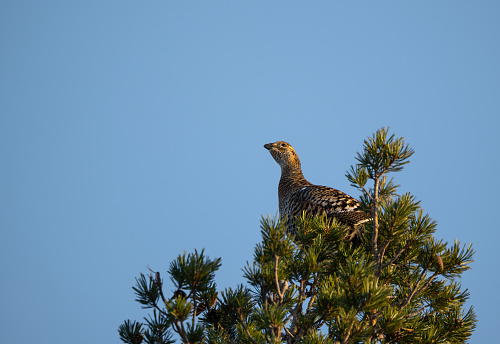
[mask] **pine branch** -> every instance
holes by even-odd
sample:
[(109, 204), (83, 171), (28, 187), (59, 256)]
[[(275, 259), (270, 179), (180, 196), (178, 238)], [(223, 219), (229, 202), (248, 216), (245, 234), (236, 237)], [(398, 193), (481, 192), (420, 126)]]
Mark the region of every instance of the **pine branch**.
[(160, 277), (160, 274), (161, 273), (153, 271), (149, 266), (147, 267), (154, 275), (155, 273), (156, 281), (156, 282), (158, 285), (160, 296), (165, 304), (167, 303), (167, 301), (164, 295), (163, 290), (163, 283)]
[(380, 256), (380, 264), (377, 264), (377, 272), (376, 276), (379, 276), (384, 267), (382, 264), (383, 258), (385, 254), (385, 252), (390, 243), (390, 241), (388, 237), (381, 246), (379, 254)]
[(193, 300), (193, 307), (192, 324), (193, 328), (195, 324), (195, 320), (197, 315), (197, 312), (198, 304), (196, 296)]
[(368, 196), (370, 200), (373, 200), (373, 197), (369, 192), (364, 186), (358, 185), (358, 187), (360, 187), (364, 193)]
[(432, 303), (428, 303), (428, 304), (413, 312), (405, 315), (406, 318), (411, 318), (419, 314), (425, 310), (426, 309), (432, 306)]
[(183, 324), (183, 323), (176, 319), (174, 323), (173, 321), (172, 323), (174, 326), (174, 331), (178, 333), (185, 344), (186, 343), (188, 342)]
[(241, 309), (238, 309), (237, 311), (238, 319), (242, 325), (244, 330), (250, 341), (254, 344), (258, 344), (256, 340), (254, 339), (250, 333), (245, 321), (244, 320), (241, 313)]
[(311, 284), (310, 294), (312, 294), (308, 304), (308, 306), (306, 310), (306, 314), (310, 314), (314, 301), (316, 298), (317, 294), (317, 290), (318, 276), (316, 275), (314, 279), (314, 281), (312, 285)]
[(424, 289), (428, 287), (430, 283), (434, 280), (435, 277), (439, 275), (439, 273), (437, 272), (433, 274), (429, 279), (415, 294), (420, 294)]
[(285, 332), (286, 332), (290, 339), (287, 341), (291, 343), (292, 341), (295, 337), (285, 326), (284, 328)]
[(284, 292), (285, 286), (283, 286), (283, 292), (281, 289), (278, 274), (278, 272), (279, 256), (275, 254), (274, 255), (274, 274), (277, 291), (280, 303), (281, 305), (283, 302)]
[(231, 344), (236, 344), (236, 342), (231, 338), (232, 337), (228, 335), (227, 331), (223, 328), (221, 326), (221, 329), (224, 333)]
[(154, 308), (157, 310), (163, 315), (167, 317), (168, 317), (168, 313), (167, 313), (163, 310), (157, 305), (155, 303)]
[(378, 268), (381, 264), (381, 260), (379, 256), (378, 245), (377, 240), (378, 242), (379, 221), (378, 217), (379, 211), (378, 206), (379, 208), (379, 178), (375, 179), (374, 192), (373, 204), (372, 209), (373, 231), (372, 236), (372, 250), (374, 257), (377, 269), (375, 275), (378, 279), (380, 273), (380, 269)]
[(286, 318), (285, 322), (292, 318), (292, 322), (290, 328), (295, 334), (297, 330), (297, 328), (298, 314), (302, 311), (303, 303), (305, 300), (305, 286), (306, 280), (302, 279), (300, 282), (299, 290), (299, 294), (297, 303), (295, 307), (290, 313), (289, 317)]
[(381, 271), (382, 270), (391, 265), (401, 256), (401, 254), (409, 248), (410, 248), (413, 243), (414, 243), (415, 239), (413, 239), (409, 242), (398, 251), (394, 256), (394, 257), (389, 260), (389, 262), (388, 262), (381, 267)]
[(353, 327), (353, 322), (351, 321), (349, 325), (346, 333), (341, 343), (343, 344), (347, 344), (350, 336), (351, 335), (352, 325)]
[(422, 287), (418, 288), (420, 283), (423, 279), (428, 269), (424, 269), (416, 282), (414, 287), (408, 296), (404, 299), (403, 299), (396, 303), (396, 305), (399, 305), (401, 309), (407, 306), (415, 295), (421, 293), (432, 281), (439, 273), (437, 272), (432, 275), (426, 282)]

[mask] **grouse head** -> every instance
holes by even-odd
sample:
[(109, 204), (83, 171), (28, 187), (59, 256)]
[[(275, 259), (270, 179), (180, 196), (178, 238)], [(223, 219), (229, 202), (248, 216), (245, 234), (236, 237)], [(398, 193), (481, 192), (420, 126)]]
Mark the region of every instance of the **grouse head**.
[(286, 142), (282, 141), (278, 141), (274, 143), (265, 144), (264, 148), (268, 149), (270, 153), (275, 160), (281, 167), (283, 171), (287, 170), (291, 171), (298, 170), (300, 171), (300, 161), (294, 149), (291, 145)]

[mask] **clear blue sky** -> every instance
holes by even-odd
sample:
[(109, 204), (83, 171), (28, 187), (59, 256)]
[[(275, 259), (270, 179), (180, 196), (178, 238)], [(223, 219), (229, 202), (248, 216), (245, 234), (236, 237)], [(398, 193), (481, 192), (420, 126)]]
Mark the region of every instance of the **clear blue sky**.
[(492, 342), (498, 335), (498, 229), (500, 89), (500, 3), (496, 1), (151, 1), (19, 1), (3, 1), (0, 7), (0, 270), (0, 330), (3, 343), (120, 343), (116, 330), (125, 318), (140, 320), (146, 314), (134, 300), (134, 278), (149, 267), (164, 272), (179, 253), (204, 248), (210, 257), (222, 257), (223, 266), (217, 276), (221, 289), (243, 282), (241, 269), (252, 257), (254, 245), (260, 240), (259, 216), (277, 212), (277, 186), (280, 170), (262, 145), (281, 139), (293, 144), (301, 158), (305, 175), (313, 183), (335, 187), (358, 197), (344, 176), (365, 138), (384, 125), (406, 140), (416, 151), (410, 165), (395, 177), (402, 187), (420, 199), (425, 210), (439, 223), (436, 237), (474, 244), (476, 261), (461, 281), (469, 291), (480, 321), (470, 343)]

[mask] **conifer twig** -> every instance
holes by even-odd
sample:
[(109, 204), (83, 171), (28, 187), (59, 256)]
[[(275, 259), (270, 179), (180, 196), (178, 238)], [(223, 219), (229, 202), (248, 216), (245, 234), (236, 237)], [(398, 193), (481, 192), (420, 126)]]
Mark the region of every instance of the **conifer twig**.
[(373, 198), (371, 194), (369, 192), (364, 186), (358, 185), (367, 196), (372, 200), (373, 200)]
[(157, 285), (158, 283), (159, 292), (163, 302), (164, 302), (166, 305), (167, 301), (164, 295), (163, 290), (163, 284), (160, 275), (160, 274), (161, 273), (153, 271), (148, 265), (148, 268), (151, 272), (155, 274), (156, 280)]
[(238, 319), (242, 325), (246, 334), (250, 340), (253, 344), (258, 344), (255, 340), (251, 335), (245, 322), (241, 314), (241, 309), (238, 309), (237, 313), (238, 315)]
[(413, 312), (406, 315), (405, 316), (406, 318), (410, 318), (417, 315), (433, 304), (431, 303), (428, 304)]
[(296, 328), (298, 320), (298, 319), (297, 315), (302, 311), (303, 303), (305, 300), (304, 293), (305, 295), (305, 284), (306, 280), (302, 279), (300, 282), (299, 290), (299, 294), (298, 301), (294, 309), (292, 310), (290, 315), (286, 318), (285, 322), (289, 320), (292, 316), (293, 318), (292, 323), (290, 329), (291, 327), (292, 331), (296, 332)]
[(374, 193), (372, 211), (373, 228), (372, 241), (372, 249), (374, 256), (376, 264), (377, 269), (376, 274), (376, 278), (379, 275), (378, 270), (379, 265), (380, 267), (379, 258), (379, 254), (377, 241), (378, 239), (378, 234), (379, 224), (378, 220), (379, 192), (379, 180), (377, 177), (374, 182)]
[(414, 243), (415, 239), (413, 239), (409, 242), (398, 251), (391, 260), (382, 266), (381, 269), (382, 270), (388, 266), (392, 265), (400, 256), (401, 254), (409, 248), (410, 248), (413, 243)]
[(291, 339), (295, 338), (295, 337), (285, 326), (284, 329), (287, 334)]
[(283, 303), (284, 293), (284, 289), (282, 293), (281, 289), (278, 274), (278, 270), (279, 256), (275, 254), (274, 255), (274, 273), (275, 281), (279, 298), (280, 303)]
[(319, 277), (315, 276), (313, 284), (312, 284), (310, 292), (312, 293), (312, 295), (309, 301), (308, 306), (306, 311), (308, 314), (311, 310), (315, 299), (317, 295), (316, 289), (317, 287), (318, 278)]

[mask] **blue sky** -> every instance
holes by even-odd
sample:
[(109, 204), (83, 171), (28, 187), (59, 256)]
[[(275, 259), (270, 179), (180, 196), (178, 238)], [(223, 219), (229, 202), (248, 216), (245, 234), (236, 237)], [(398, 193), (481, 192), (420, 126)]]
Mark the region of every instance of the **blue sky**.
[(0, 286), (0, 328), (4, 343), (120, 343), (116, 330), (125, 318), (141, 320), (146, 314), (134, 300), (134, 279), (148, 267), (163, 272), (178, 254), (204, 248), (209, 257), (221, 257), (223, 265), (217, 276), (220, 289), (243, 282), (241, 269), (252, 257), (254, 245), (260, 240), (259, 216), (276, 213), (279, 168), (262, 146), (281, 139), (292, 143), (301, 157), (304, 173), (311, 182), (334, 187), (358, 197), (344, 176), (365, 138), (384, 125), (406, 140), (416, 152), (407, 168), (395, 176), (404, 191), (411, 191), (439, 224), (436, 237), (474, 244), (476, 261), (462, 279), (463, 288), (468, 288), (480, 323), (470, 343), (485, 343), (497, 337), (498, 305), (495, 287), (498, 283), (498, 196), (500, 92), (499, 3), (495, 1), (357, 1), (187, 2), (171, 1), (4, 1), (0, 6), (0, 160), (0, 265), (3, 277)]

